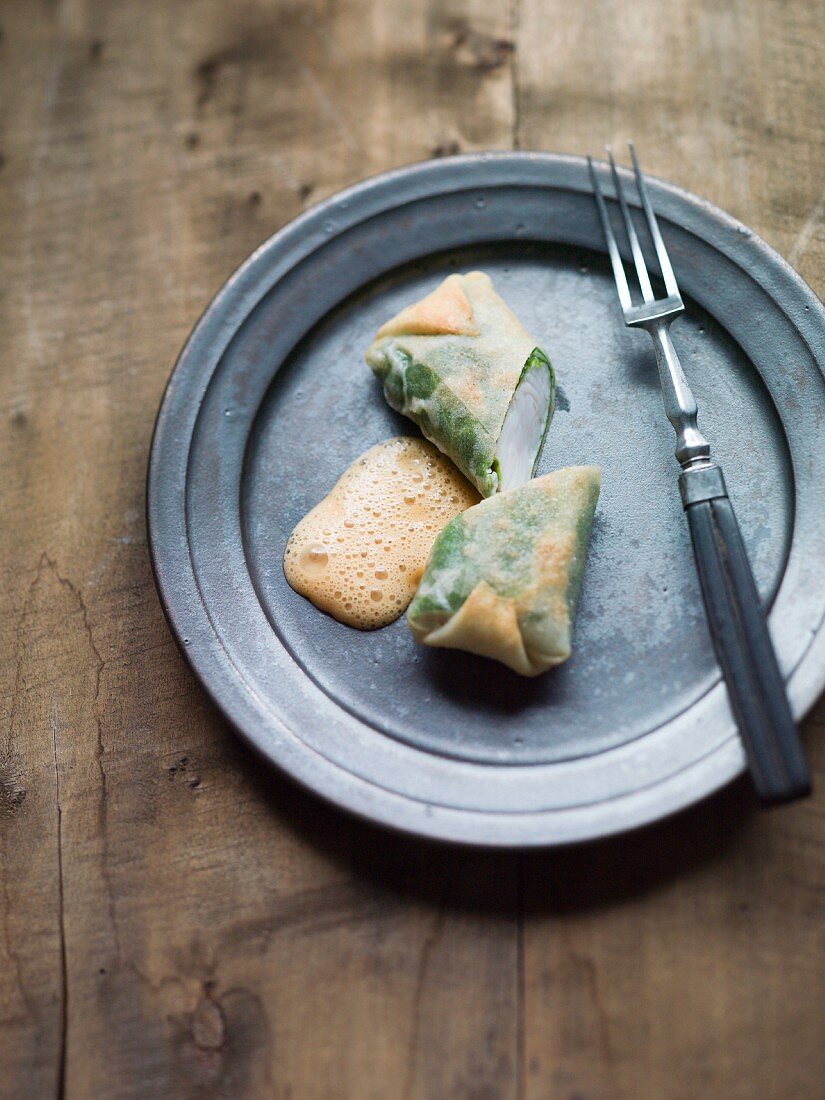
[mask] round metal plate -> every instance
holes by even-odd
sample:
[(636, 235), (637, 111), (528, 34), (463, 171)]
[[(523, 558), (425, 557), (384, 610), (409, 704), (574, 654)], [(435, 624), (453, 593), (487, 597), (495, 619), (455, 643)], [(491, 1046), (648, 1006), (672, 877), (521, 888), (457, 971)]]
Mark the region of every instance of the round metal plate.
[[(708, 636), (677, 486), (672, 434), (663, 414), (652, 350), (643, 334), (623, 328), (583, 160), (522, 152), (459, 157), (414, 166), (367, 181), (309, 211), (267, 241), (225, 285), (194, 330), (175, 368), (158, 417), (149, 468), (148, 515), (154, 570), (169, 622), (196, 674), (237, 730), (273, 763), (338, 805), (385, 824), (431, 837), (489, 845), (546, 845), (577, 841), (623, 830), (675, 811), (725, 784), (743, 769), (743, 756)], [(603, 488), (585, 576), (572, 660), (536, 680), (525, 680), (488, 661), (414, 645), (403, 619), (380, 632), (358, 633), (321, 614), (287, 587), (280, 564), (289, 531), (363, 450), (390, 435), (416, 432), (388, 408), (362, 354), (381, 321), (454, 270), (484, 269), (554, 362), (562, 388), (539, 472), (577, 462), (602, 466)], [(701, 423), (725, 469), (762, 595), (772, 603), (770, 626), (796, 715), (801, 715), (825, 684), (825, 551), (823, 446), (825, 309), (778, 255), (729, 216), (668, 184), (651, 180), (652, 195), (688, 309), (672, 330), (702, 411)]]

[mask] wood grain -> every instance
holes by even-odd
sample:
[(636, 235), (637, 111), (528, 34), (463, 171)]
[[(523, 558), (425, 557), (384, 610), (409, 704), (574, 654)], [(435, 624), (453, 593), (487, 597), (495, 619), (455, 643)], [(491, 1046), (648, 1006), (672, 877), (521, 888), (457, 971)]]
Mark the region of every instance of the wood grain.
[[(162, 619), (144, 547), (143, 482), (152, 422), (170, 367), (186, 333), (217, 287), (256, 244), (308, 204), (365, 175), (412, 160), (476, 148), (540, 147), (582, 153), (634, 135), (651, 170), (705, 195), (760, 231), (821, 292), (825, 284), (822, 16), (818, 0), (568, 4), (516, 0), (509, 10), (488, 0), (294, 0), (121, 0), (11, 0), (0, 9), (0, 311), (0, 464), (4, 497), (0, 645), (0, 1094), (14, 1096), (381, 1098), (820, 1097), (825, 1070), (822, 800), (767, 814), (754, 813), (745, 785), (641, 835), (564, 853), (513, 856), (455, 851), (389, 836), (337, 814), (268, 771), (240, 746), (185, 669)], [(804, 726), (816, 776), (825, 785), (825, 711), (821, 704)]]

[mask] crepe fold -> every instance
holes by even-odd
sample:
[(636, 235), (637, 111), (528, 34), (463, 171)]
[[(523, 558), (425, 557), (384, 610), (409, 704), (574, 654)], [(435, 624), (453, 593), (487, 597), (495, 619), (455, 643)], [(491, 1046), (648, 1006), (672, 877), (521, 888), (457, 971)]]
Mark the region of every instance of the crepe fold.
[(500, 661), (522, 675), (534, 676), (570, 657), (573, 626), (585, 559), (600, 487), (600, 471), (594, 467), (569, 467), (543, 476), (477, 504), (451, 520), (436, 539), (417, 593), (408, 610), (408, 624), (416, 640), (429, 646), (461, 649)]
[(495, 290), (488, 275), (478, 271), (448, 276), (436, 290), (383, 325), (366, 354), (367, 363), (383, 383), (386, 400), (396, 410), (412, 419), (430, 441), (446, 454), (485, 497), (521, 485), (531, 477), (554, 409), (555, 375), (549, 360)]

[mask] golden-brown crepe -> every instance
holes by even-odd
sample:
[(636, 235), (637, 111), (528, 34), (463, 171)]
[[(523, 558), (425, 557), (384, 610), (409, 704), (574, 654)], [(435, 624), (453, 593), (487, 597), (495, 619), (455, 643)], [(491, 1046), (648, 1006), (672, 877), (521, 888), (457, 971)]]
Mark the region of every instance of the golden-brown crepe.
[(411, 418), (430, 441), (446, 454), (485, 497), (524, 484), (531, 476), (554, 409), (555, 375), (548, 359), (495, 290), (488, 275), (477, 271), (465, 275), (451, 274), (430, 295), (403, 310), (379, 329), (365, 359), (383, 383), (386, 400), (393, 408)]
[(593, 467), (570, 467), (543, 476), (481, 502), (451, 520), (434, 543), (423, 578), (408, 611), (408, 623), (416, 640), (430, 646), (461, 649), (502, 662), (524, 676), (534, 676), (570, 657), (573, 625), (586, 553), (600, 486), (600, 471)]

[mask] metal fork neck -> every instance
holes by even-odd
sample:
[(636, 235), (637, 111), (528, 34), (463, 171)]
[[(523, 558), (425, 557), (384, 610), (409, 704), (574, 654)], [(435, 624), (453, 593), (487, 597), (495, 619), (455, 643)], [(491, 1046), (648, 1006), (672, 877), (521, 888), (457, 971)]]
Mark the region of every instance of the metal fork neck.
[(685, 376), (670, 334), (671, 318), (659, 318), (644, 324), (653, 341), (657, 360), (665, 412), (675, 431), (677, 438), (675, 454), (684, 471), (710, 465), (710, 445), (697, 427), (697, 404)]

